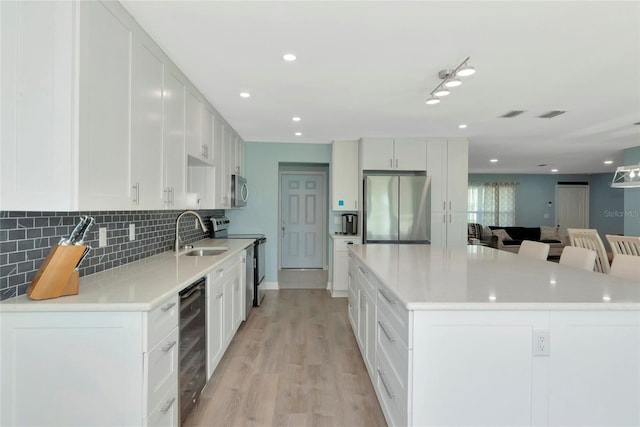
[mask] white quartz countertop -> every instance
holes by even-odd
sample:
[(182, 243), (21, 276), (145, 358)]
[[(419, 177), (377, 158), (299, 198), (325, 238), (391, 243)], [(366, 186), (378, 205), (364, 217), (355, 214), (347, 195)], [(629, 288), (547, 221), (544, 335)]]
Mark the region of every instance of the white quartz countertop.
[(640, 283), (624, 280), (600, 273), (581, 270), (547, 261), (540, 261), (504, 251), (478, 245), (455, 248), (443, 248), (426, 245), (371, 244), (350, 246), (349, 250), (366, 265), (369, 269), (408, 310), (606, 310), (640, 310)]
[(171, 251), (160, 254), (115, 268), (80, 278), (79, 285), (79, 294), (38, 301), (29, 299), (25, 294), (0, 302), (0, 312), (59, 311), (147, 311), (159, 306), (162, 302), (178, 293), (184, 288), (202, 277), (233, 256), (243, 251), (255, 241), (251, 239), (204, 239), (193, 244), (194, 248), (219, 247), (228, 247), (227, 251), (217, 256), (183, 256), (188, 250), (176, 253)]

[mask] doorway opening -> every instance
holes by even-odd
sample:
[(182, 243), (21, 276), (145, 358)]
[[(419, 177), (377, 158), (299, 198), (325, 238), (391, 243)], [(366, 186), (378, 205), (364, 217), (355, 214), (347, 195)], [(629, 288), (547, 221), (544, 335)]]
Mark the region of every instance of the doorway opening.
[(564, 229), (569, 228), (575, 228), (584, 229), (589, 228), (589, 185), (585, 182), (558, 182), (556, 189), (556, 226)]
[(281, 163), (279, 167), (279, 237), (278, 241), (279, 255), (278, 288), (287, 288), (310, 289), (327, 287), (327, 238), (328, 176), (329, 166), (325, 164)]

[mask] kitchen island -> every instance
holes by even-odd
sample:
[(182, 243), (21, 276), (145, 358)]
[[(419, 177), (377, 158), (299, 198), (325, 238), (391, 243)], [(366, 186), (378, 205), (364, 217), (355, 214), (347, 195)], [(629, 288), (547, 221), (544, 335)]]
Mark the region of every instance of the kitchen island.
[(536, 260), (482, 246), (442, 248), (425, 245), (353, 245), (349, 250), (349, 317), (383, 411), (390, 425), (450, 426), (495, 425), (540, 425), (563, 426), (571, 425), (640, 426), (640, 285), (598, 273), (579, 270), (550, 262)]
[[(182, 395), (191, 393), (178, 371), (183, 367), (189, 370), (188, 357), (180, 358), (181, 346), (190, 357), (197, 341), (206, 343), (206, 371), (197, 374), (210, 377), (244, 317), (244, 250), (254, 243), (253, 239), (205, 239), (193, 244), (197, 248), (227, 248), (221, 254), (213, 256), (186, 256), (185, 252), (167, 252), (103, 272), (80, 278), (79, 294), (35, 302), (24, 295), (0, 302), (0, 425), (129, 426), (179, 426), (178, 406)], [(182, 340), (179, 328), (182, 318), (180, 291), (202, 278), (206, 279), (205, 303), (206, 318), (192, 342)]]

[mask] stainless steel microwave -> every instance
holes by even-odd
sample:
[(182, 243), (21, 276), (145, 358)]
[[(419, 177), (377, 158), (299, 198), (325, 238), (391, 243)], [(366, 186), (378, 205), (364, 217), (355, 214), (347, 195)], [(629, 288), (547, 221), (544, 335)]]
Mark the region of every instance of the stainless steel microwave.
[(233, 174), (231, 181), (231, 207), (242, 207), (246, 206), (249, 194), (246, 178), (242, 177), (243, 176)]

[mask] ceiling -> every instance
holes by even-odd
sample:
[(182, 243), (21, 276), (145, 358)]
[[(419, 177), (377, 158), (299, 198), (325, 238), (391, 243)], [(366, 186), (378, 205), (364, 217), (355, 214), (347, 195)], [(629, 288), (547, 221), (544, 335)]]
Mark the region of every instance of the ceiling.
[[(470, 138), (470, 171), (478, 173), (548, 173), (555, 167), (562, 173), (588, 173), (611, 172), (623, 162), (623, 149), (640, 145), (640, 99), (640, 1), (473, 1), (351, 2), (143, 1), (124, 1), (123, 5), (147, 31), (246, 141), (320, 143), (364, 137), (460, 136)], [(425, 105), (430, 92), (439, 84), (438, 71), (454, 68), (469, 56), (477, 72), (437, 105)], [(536, 117), (551, 110), (566, 110), (565, 114), (548, 120)], [(513, 119), (499, 117), (510, 110), (527, 110)], [(295, 53), (298, 59), (290, 64), (281, 58), (287, 52)], [(252, 94), (247, 100), (238, 96), (243, 90)], [(607, 159), (615, 161), (613, 165), (602, 164)], [(291, 121), (293, 116), (302, 117), (300, 122)]]

